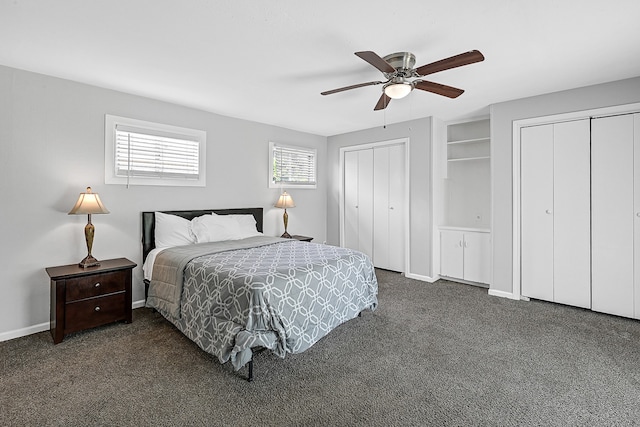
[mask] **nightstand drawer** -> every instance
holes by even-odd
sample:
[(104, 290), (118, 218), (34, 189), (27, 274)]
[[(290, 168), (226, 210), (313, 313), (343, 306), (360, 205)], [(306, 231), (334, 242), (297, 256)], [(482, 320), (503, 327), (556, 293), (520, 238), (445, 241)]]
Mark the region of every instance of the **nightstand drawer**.
[(75, 278), (66, 279), (66, 302), (76, 301), (125, 290), (125, 282), (129, 273), (125, 271), (112, 272), (87, 276)]
[(79, 301), (66, 304), (65, 317), (65, 334), (117, 321), (126, 319), (126, 295), (124, 291), (116, 294)]

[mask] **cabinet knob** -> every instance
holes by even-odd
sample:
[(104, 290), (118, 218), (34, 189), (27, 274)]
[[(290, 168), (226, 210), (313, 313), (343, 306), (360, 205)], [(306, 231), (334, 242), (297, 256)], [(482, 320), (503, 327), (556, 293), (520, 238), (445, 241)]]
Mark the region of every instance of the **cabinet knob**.
[(100, 310), (100, 306), (97, 306), (93, 309), (97, 312), (101, 311)]
[(550, 209), (548, 209), (544, 211), (546, 212), (544, 213), (548, 214), (552, 214), (552, 210)]
[(640, 216), (640, 212), (637, 212), (636, 214), (639, 218)]
[(394, 207), (391, 207), (388, 209), (393, 210), (394, 210)]
[(100, 282), (96, 283), (94, 286), (95, 288), (99, 288), (101, 286)]

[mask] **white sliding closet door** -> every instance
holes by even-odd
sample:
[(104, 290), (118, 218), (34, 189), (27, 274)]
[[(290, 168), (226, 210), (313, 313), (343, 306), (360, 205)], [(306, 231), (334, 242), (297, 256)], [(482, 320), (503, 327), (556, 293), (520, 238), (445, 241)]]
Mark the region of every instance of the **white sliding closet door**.
[(521, 138), (521, 266), (522, 294), (529, 297), (587, 308), (591, 307), (590, 276), (590, 166), (589, 143), (590, 137), (589, 120), (581, 120), (522, 128)]
[(629, 114), (592, 120), (592, 302), (592, 308), (597, 311), (628, 317), (638, 317), (638, 294), (640, 290), (633, 270), (639, 267), (634, 248), (638, 248), (638, 225), (640, 210), (640, 180), (636, 171), (640, 171), (639, 153), (640, 145), (637, 134), (640, 130), (638, 115)]
[(390, 184), (389, 179), (390, 166), (389, 161), (389, 147), (381, 147), (373, 149), (374, 155), (374, 227), (373, 245), (374, 251), (373, 263), (377, 267), (389, 269), (387, 265), (392, 249), (388, 244), (388, 239), (390, 234), (389, 203)]
[(404, 271), (404, 202), (405, 152), (404, 145), (393, 145), (374, 148), (374, 207), (373, 260), (374, 266), (395, 271)]
[(344, 213), (342, 239), (343, 246), (361, 251), (371, 258), (375, 267), (401, 272), (405, 271), (405, 239), (406, 143), (391, 142), (388, 144), (371, 146), (367, 148), (345, 150), (343, 163), (344, 167), (343, 175)]
[(521, 213), (521, 289), (522, 295), (532, 298), (553, 301), (553, 143), (553, 125), (544, 125), (524, 128), (521, 131)]
[(354, 151), (344, 152), (344, 169), (343, 173), (344, 181), (343, 185), (344, 197), (344, 210), (343, 243), (346, 248), (358, 249), (359, 245), (358, 230), (358, 162), (358, 152)]
[(358, 236), (359, 238), (359, 250), (373, 259), (373, 218), (374, 214), (373, 203), (373, 150), (363, 150), (358, 152), (359, 159), (358, 164), (358, 200), (359, 222)]
[(590, 136), (589, 119), (554, 124), (554, 205), (553, 209), (554, 229), (554, 248), (553, 252), (554, 266), (554, 301), (560, 303), (586, 308), (591, 308), (591, 228), (590, 195)]
[(388, 242), (388, 246), (393, 249), (390, 251), (388, 264), (390, 270), (401, 272), (405, 272), (405, 214), (406, 162), (406, 146), (403, 144), (389, 147), (389, 163), (390, 167), (389, 176), (389, 216), (390, 232)]
[(634, 318), (640, 319), (640, 113), (633, 115), (634, 119), (634, 210), (635, 214), (634, 219), (634, 278), (633, 282), (634, 292)]
[(343, 232), (344, 240), (344, 246), (361, 251), (371, 257), (373, 256), (373, 150), (348, 151), (344, 153), (344, 228)]
[(634, 120), (634, 210), (635, 214), (634, 219), (634, 278), (633, 282), (634, 292), (634, 318), (640, 319), (640, 113), (633, 114)]

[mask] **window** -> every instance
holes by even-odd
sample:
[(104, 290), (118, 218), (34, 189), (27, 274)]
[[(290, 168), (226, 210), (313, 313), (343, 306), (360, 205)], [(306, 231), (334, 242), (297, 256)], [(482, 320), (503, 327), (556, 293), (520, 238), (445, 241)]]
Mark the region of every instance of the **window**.
[(105, 115), (105, 184), (187, 186), (205, 186), (205, 160), (206, 132), (202, 131), (121, 117)]
[(316, 188), (316, 158), (317, 150), (307, 148), (288, 146), (270, 142), (270, 165), (269, 188), (291, 187), (304, 188)]

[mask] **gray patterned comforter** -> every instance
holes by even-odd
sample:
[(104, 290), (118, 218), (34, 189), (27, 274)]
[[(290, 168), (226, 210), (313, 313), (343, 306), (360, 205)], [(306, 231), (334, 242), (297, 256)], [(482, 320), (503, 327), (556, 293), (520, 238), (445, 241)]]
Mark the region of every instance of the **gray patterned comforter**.
[[(372, 263), (365, 254), (349, 249), (288, 239), (263, 240), (252, 238), (235, 245), (236, 249), (229, 250), (212, 247), (209, 254), (196, 257), (185, 263), (185, 247), (167, 249), (157, 256), (146, 306), (154, 307), (202, 349), (218, 357), (221, 363), (231, 361), (236, 371), (252, 359), (252, 348), (265, 347), (284, 359), (286, 354), (303, 352), (339, 325), (355, 317), (364, 309), (374, 310), (377, 305), (377, 281)], [(171, 263), (172, 256), (177, 265), (186, 265), (183, 276), (177, 273), (176, 287), (166, 286), (166, 275), (162, 275), (163, 258)]]

